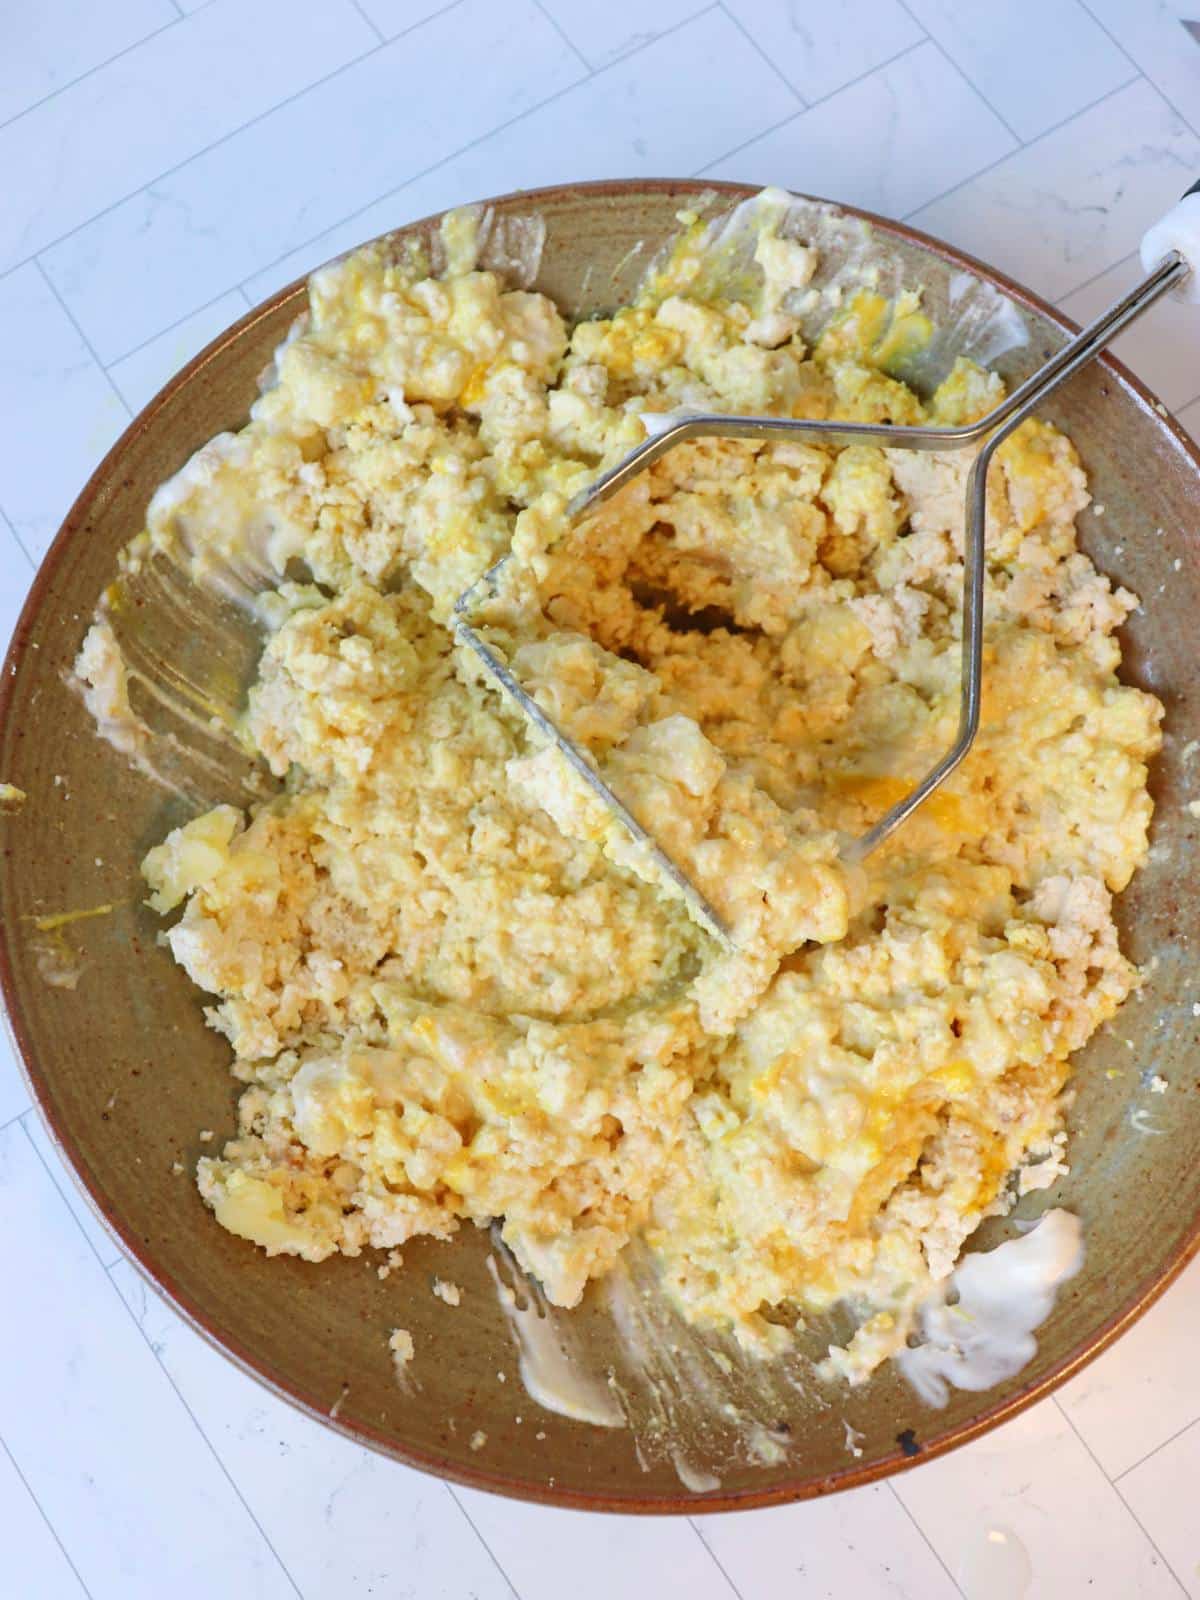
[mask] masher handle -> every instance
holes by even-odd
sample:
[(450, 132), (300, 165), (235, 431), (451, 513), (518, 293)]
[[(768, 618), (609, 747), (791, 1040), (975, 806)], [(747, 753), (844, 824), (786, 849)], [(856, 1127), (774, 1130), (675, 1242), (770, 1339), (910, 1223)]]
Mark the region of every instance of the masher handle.
[(1173, 253), (1179, 256), (1190, 270), (1178, 284), (1175, 292), (1189, 303), (1200, 304), (1200, 178), (1188, 188), (1177, 204), (1147, 231), (1142, 240), (1140, 254), (1143, 267), (1149, 273)]

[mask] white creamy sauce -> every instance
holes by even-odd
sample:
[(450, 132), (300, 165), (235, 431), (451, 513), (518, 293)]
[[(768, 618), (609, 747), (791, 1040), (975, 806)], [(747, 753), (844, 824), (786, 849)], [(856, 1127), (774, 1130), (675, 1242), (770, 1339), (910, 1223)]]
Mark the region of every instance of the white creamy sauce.
[(684, 1487), (693, 1493), (700, 1494), (711, 1492), (721, 1487), (721, 1481), (719, 1477), (694, 1467), (679, 1451), (673, 1451), (672, 1462), (679, 1478)]
[[(1050, 1315), (1060, 1286), (1076, 1275), (1084, 1259), (1082, 1223), (1072, 1213), (1055, 1209), (1047, 1212), (1033, 1230), (990, 1251), (966, 1255), (937, 1296), (925, 1301), (918, 1322), (923, 1342), (895, 1355), (899, 1369), (924, 1401), (938, 1407), (946, 1404), (951, 1386), (974, 1392), (984, 1390), (1018, 1373), (1037, 1351), (1034, 1331)], [(950, 1292), (958, 1293), (955, 1305), (946, 1303)]]
[(948, 300), (954, 319), (952, 326), (953, 345), (981, 365), (989, 366), (1002, 354), (1029, 343), (1029, 333), (1023, 315), (1016, 304), (992, 284), (970, 273), (958, 272), (951, 275), (948, 286)]
[(519, 1305), (515, 1291), (502, 1280), (494, 1258), (489, 1255), (487, 1265), (497, 1291), (499, 1302), (517, 1345), (521, 1381), (531, 1398), (550, 1412), (605, 1428), (624, 1428), (626, 1420), (617, 1399), (604, 1380), (583, 1370), (565, 1345), (554, 1317), (538, 1307), (532, 1290), (527, 1289), (525, 1306)]
[(640, 416), (648, 439), (656, 438), (669, 431), (680, 423), (692, 417), (708, 414), (702, 408), (686, 406), (663, 412), (643, 412)]

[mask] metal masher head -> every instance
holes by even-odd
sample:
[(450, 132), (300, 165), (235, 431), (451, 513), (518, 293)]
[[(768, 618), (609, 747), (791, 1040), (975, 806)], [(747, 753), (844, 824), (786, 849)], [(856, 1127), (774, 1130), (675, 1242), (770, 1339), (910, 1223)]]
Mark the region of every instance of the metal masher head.
[[(950, 748), (902, 799), (889, 808), (866, 832), (843, 849), (843, 858), (858, 862), (885, 840), (936, 790), (964, 759), (978, 734), (981, 704), (985, 558), (984, 553), (988, 470), (997, 448), (1050, 392), (1095, 357), (1123, 329), (1166, 292), (1184, 282), (1192, 268), (1178, 250), (1170, 250), (1136, 287), (1063, 347), (989, 413), (969, 424), (951, 428), (711, 414), (681, 414), (658, 419), (655, 431), (568, 503), (568, 520), (575, 521), (612, 496), (681, 441), (706, 437), (747, 440), (797, 440), (840, 447), (856, 444), (935, 452), (957, 451), (979, 446), (966, 481), (960, 706), (956, 736)], [(548, 716), (469, 620), (481, 601), (497, 592), (500, 576), (513, 557), (510, 551), (458, 597), (452, 612), (455, 635), (472, 650), (494, 682), (556, 748), (630, 835), (647, 851), (656, 868), (680, 893), (694, 918), (720, 940), (729, 943), (728, 929), (711, 903), (604, 781), (592, 757)]]

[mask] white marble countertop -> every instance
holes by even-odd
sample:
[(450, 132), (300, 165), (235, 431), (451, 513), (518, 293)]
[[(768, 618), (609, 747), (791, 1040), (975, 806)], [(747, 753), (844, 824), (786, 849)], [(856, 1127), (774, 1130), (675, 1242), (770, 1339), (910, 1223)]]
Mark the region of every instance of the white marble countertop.
[[(136, 411), (189, 355), (276, 286), (360, 239), (448, 204), (527, 185), (603, 176), (707, 174), (780, 184), (871, 206), (953, 240), (1086, 319), (1134, 277), (1139, 232), (1200, 173), (1200, 44), (1181, 21), (1200, 14), (1200, 0), (578, 0), (39, 0), (0, 7), (0, 645), (5, 644), (35, 567), (86, 474)], [(458, 1490), (358, 1450), (275, 1401), (202, 1343), (150, 1291), (85, 1209), (48, 1146), (6, 1042), (0, 1037), (0, 1341), (0, 1593), (12, 1600), (385, 1596), (549, 1600), (686, 1593), (698, 1600), (836, 1597), (1200, 1596), (1200, 1345), (1200, 1263), (1114, 1348), (1051, 1399), (964, 1450), (880, 1485), (809, 1505), (700, 1520), (647, 1521), (548, 1511)], [(1200, 315), (1170, 305), (1121, 340), (1121, 353), (1188, 425), (1200, 432)]]

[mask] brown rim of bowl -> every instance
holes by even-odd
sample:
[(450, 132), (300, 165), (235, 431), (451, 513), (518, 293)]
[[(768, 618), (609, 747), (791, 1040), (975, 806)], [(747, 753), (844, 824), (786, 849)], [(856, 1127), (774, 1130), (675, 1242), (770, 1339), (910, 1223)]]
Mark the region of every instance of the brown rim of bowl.
[[(399, 1444), (368, 1426), (345, 1424), (309, 1396), (287, 1387), (234, 1341), (218, 1334), (204, 1314), (154, 1263), (134, 1232), (122, 1226), (89, 1183), (87, 1169), (67, 1129), (56, 1120), (28, 1030), (18, 1010), (6, 928), (0, 924), (0, 993), (26, 1083), (42, 1121), (84, 1198), (147, 1281), (192, 1328), (244, 1372), (318, 1422), (383, 1455), (454, 1482), (514, 1498), (575, 1509), (653, 1515), (743, 1510), (794, 1502), (872, 1483), (970, 1442), (1042, 1400), (1103, 1352), (1158, 1300), (1200, 1250), (1200, 1216), (1159, 1277), (1035, 1383), (926, 1445), (916, 1457), (901, 1453), (797, 1486), (706, 1496), (701, 1502), (689, 1493), (651, 1503), (620, 1494), (589, 1495), (545, 1489), (482, 1469), (475, 1470)], [(217, 337), (179, 371), (127, 427), (86, 482), (40, 564), (18, 620), (0, 674), (0, 723), (9, 715), (12, 683), (23, 636), (37, 613), (51, 576), (69, 551), (71, 539), (124, 450), (175, 391), (215, 359), (232, 340), (265, 315), (273, 313), (306, 285), (308, 274), (283, 287)], [(1066, 335), (1078, 331), (1078, 325), (1036, 294), (970, 255), (907, 225), (853, 206), (798, 193), (796, 199), (815, 200), (921, 246), (947, 262), (999, 287), (1012, 301), (1047, 318)], [(695, 196), (718, 194), (741, 200), (759, 192), (759, 185), (692, 179), (630, 179), (547, 186), (489, 198), (481, 206), (520, 199), (535, 207), (544, 196), (583, 191), (597, 198), (650, 191)], [(1096, 360), (1129, 388), (1142, 407), (1181, 445), (1200, 475), (1200, 447), (1137, 377), (1107, 351)], [(398, 225), (408, 229), (442, 214)]]

